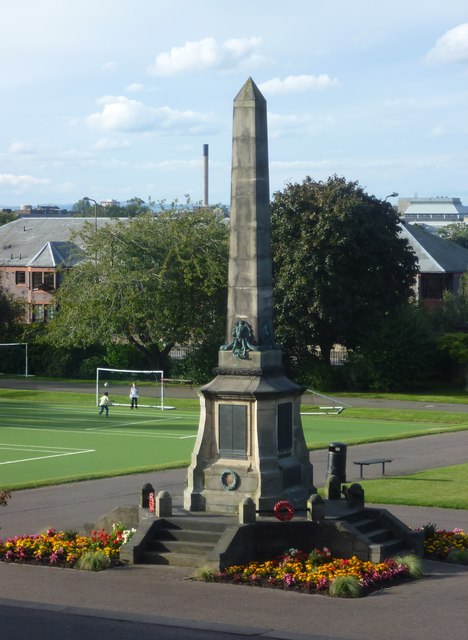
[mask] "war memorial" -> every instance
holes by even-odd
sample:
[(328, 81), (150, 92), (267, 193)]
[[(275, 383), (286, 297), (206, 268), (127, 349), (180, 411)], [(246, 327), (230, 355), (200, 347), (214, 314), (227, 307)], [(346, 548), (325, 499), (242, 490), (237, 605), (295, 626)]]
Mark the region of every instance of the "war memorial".
[[(346, 478), (330, 469), (324, 499), (318, 494), (313, 481), (313, 470), (302, 429), (300, 405), (304, 389), (286, 376), (283, 369), (281, 347), (275, 343), (269, 198), (268, 138), (266, 100), (250, 77), (234, 99), (232, 147), (231, 208), (226, 341), (219, 349), (214, 379), (199, 390), (200, 414), (198, 433), (186, 477), (182, 508), (173, 509), (172, 495), (164, 489), (157, 491), (149, 483), (143, 487), (139, 507), (119, 514), (119, 519), (137, 527), (137, 532), (121, 550), (121, 559), (130, 563), (225, 567), (233, 563), (267, 559), (293, 546), (305, 550), (327, 546), (336, 557), (352, 557), (378, 562), (396, 553), (409, 552), (422, 553), (422, 534), (412, 530), (385, 509), (365, 507), (363, 487), (355, 483), (344, 489)], [(104, 527), (116, 519), (113, 511), (98, 524)]]

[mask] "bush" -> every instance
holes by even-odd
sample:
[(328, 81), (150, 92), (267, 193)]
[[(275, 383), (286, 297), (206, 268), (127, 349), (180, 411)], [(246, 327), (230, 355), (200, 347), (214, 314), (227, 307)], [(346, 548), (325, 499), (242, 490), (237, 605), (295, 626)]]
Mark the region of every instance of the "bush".
[(361, 345), (360, 349), (351, 355), (345, 371), (350, 382), (375, 391), (393, 392), (410, 390), (427, 385), (429, 380), (435, 375), (434, 366), (434, 355), (436, 351), (436, 340), (431, 328), (427, 313), (412, 304), (399, 309), (391, 316), (384, 318), (381, 322)]
[(221, 344), (221, 340), (220, 343), (210, 343), (199, 345), (188, 351), (185, 357), (180, 360), (172, 359), (170, 368), (172, 377), (190, 380), (195, 384), (200, 385), (209, 382), (213, 377), (213, 369), (218, 365), (218, 354)]
[(404, 556), (394, 558), (394, 561), (398, 563), (407, 567), (410, 577), (414, 579), (420, 579), (423, 575), (423, 568), (421, 559), (413, 554), (409, 554)]
[(103, 552), (98, 550), (91, 550), (84, 553), (78, 560), (76, 566), (78, 569), (90, 571), (101, 571), (107, 569), (111, 566), (111, 561), (109, 557)]
[(356, 577), (352, 576), (337, 576), (331, 581), (329, 588), (329, 594), (331, 597), (352, 598), (358, 598), (363, 596), (363, 590)]
[(452, 549), (447, 556), (447, 562), (466, 565), (468, 564), (468, 550)]

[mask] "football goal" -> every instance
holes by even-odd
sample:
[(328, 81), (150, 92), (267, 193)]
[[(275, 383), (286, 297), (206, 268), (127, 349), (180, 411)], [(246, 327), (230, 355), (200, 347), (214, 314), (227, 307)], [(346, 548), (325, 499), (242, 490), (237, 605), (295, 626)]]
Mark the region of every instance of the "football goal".
[(137, 388), (138, 392), (138, 399), (137, 406), (143, 408), (156, 408), (162, 410), (174, 409), (175, 407), (166, 405), (165, 396), (164, 372), (161, 370), (151, 371), (104, 368), (97, 368), (96, 373), (96, 405), (98, 405), (100, 396), (107, 391), (113, 406), (131, 406), (130, 390), (134, 384)]
[(29, 373), (28, 368), (28, 343), (0, 343), (0, 374), (4, 374), (19, 375), (27, 377)]
[[(328, 396), (319, 393), (307, 388), (307, 392), (311, 394), (310, 399), (311, 400), (310, 405), (317, 405), (317, 408), (309, 411), (301, 411), (301, 415), (337, 415), (344, 411), (345, 407), (348, 407), (352, 406), (342, 402), (338, 404), (338, 401)], [(309, 397), (304, 395), (302, 399), (303, 403), (308, 401)], [(323, 406), (327, 400), (330, 401), (327, 406)]]

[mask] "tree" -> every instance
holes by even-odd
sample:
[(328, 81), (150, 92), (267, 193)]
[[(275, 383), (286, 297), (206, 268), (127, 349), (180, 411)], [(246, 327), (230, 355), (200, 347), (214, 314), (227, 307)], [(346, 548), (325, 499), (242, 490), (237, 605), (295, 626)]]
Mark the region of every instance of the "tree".
[(135, 217), (147, 213), (151, 213), (151, 207), (156, 203), (149, 197), (147, 203), (137, 196), (127, 200), (125, 207), (119, 204), (107, 203), (104, 205), (97, 204), (85, 198), (82, 199), (75, 203), (72, 208), (74, 215), (86, 217), (94, 217), (96, 212), (97, 217)]
[(4, 225), (17, 219), (18, 219), (18, 215), (14, 212), (8, 211), (0, 211), (0, 226)]
[(468, 248), (468, 226), (463, 223), (451, 223), (453, 224), (446, 225), (439, 228), (438, 232), (441, 237), (460, 245), (465, 248)]
[(199, 344), (211, 339), (221, 341), (224, 331), (227, 271), (228, 229), (224, 222), (210, 211), (202, 210), (195, 212), (167, 211), (156, 218), (150, 214), (144, 214), (126, 221), (115, 221), (96, 231), (91, 223), (87, 224), (83, 233), (87, 258), (67, 274), (56, 296), (59, 311), (48, 327), (48, 341), (54, 344), (85, 346), (95, 343), (107, 344), (127, 342), (131, 344), (145, 357), (149, 367), (155, 369), (164, 368), (164, 362), (174, 344)]
[(5, 339), (14, 332), (17, 324), (20, 320), (24, 309), (23, 305), (5, 290), (2, 285), (2, 273), (0, 270), (0, 339)]
[(427, 387), (428, 382), (438, 374), (437, 368), (438, 360), (436, 356), (437, 347), (436, 338), (431, 325), (430, 319), (426, 310), (414, 304), (405, 304), (380, 320), (364, 340), (359, 349), (352, 353), (344, 368), (349, 381), (360, 389), (370, 388), (372, 390), (392, 392), (415, 389), (419, 387)]
[(277, 337), (287, 351), (299, 353), (312, 346), (320, 346), (322, 357), (328, 363), (331, 348), (336, 342), (351, 348), (358, 346), (377, 321), (410, 298), (417, 267), (416, 258), (405, 239), (399, 237), (398, 217), (391, 205), (365, 193), (357, 182), (348, 182), (342, 177), (332, 176), (325, 182), (316, 182), (307, 176), (302, 183), (288, 184), (284, 191), (275, 193), (272, 202), (272, 243)]

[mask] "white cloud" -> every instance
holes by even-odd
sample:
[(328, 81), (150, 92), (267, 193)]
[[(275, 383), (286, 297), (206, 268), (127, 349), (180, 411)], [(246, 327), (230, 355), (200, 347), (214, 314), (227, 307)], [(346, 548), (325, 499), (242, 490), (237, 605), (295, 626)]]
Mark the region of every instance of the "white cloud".
[(258, 64), (259, 58), (257, 50), (262, 41), (261, 38), (256, 37), (237, 39), (229, 39), (220, 44), (211, 36), (198, 41), (187, 41), (182, 47), (172, 47), (170, 51), (158, 54), (153, 65), (148, 68), (150, 74), (158, 76), (165, 76), (186, 71), (202, 71), (207, 69), (232, 68), (249, 60)]
[(317, 135), (323, 131), (333, 120), (329, 117), (325, 118), (317, 117), (315, 118), (308, 115), (283, 115), (268, 113), (269, 134), (270, 138), (278, 138), (286, 136), (297, 135), (303, 136), (306, 135)]
[(307, 75), (289, 76), (284, 79), (275, 78), (259, 84), (259, 89), (263, 92), (271, 94), (282, 94), (299, 93), (311, 90), (324, 89), (338, 84), (337, 78), (332, 78), (326, 74), (318, 75)]
[(36, 187), (49, 184), (51, 180), (38, 178), (28, 175), (0, 174), (0, 186), (7, 188), (11, 188), (16, 193), (21, 193), (32, 187)]
[(434, 127), (433, 127), (431, 131), (429, 132), (429, 136), (434, 137), (439, 137), (447, 135), (447, 131), (445, 127), (443, 125), (439, 125)]
[(112, 140), (108, 138), (102, 138), (94, 144), (92, 148), (99, 151), (116, 150), (126, 149), (130, 147), (130, 143), (127, 141), (120, 141)]
[(157, 108), (145, 105), (141, 102), (122, 96), (107, 96), (98, 101), (103, 106), (101, 111), (92, 114), (87, 117), (87, 124), (94, 128), (107, 131), (145, 132), (153, 131), (178, 135), (183, 132), (185, 134), (195, 134), (207, 132), (212, 130), (212, 120), (211, 116), (191, 111), (177, 111), (165, 106)]
[(44, 145), (40, 143), (33, 141), (25, 141), (15, 140), (8, 146), (8, 152), (13, 155), (17, 155), (32, 156), (36, 154), (40, 151), (44, 151)]
[(140, 92), (143, 88), (143, 84), (139, 83), (131, 83), (125, 87), (125, 91), (128, 93), (135, 93)]
[(312, 168), (317, 169), (322, 169), (330, 167), (332, 163), (328, 160), (318, 161), (296, 160), (294, 161), (275, 161), (271, 162), (270, 167), (275, 170), (278, 169), (284, 170), (285, 169), (292, 169), (311, 170)]
[(438, 39), (434, 47), (426, 54), (426, 60), (430, 62), (440, 63), (461, 62), (468, 62), (468, 23), (464, 23), (448, 31)]
[(144, 163), (141, 167), (145, 169), (157, 169), (170, 171), (174, 170), (189, 169), (195, 169), (199, 170), (201, 165), (199, 159), (194, 159), (192, 160), (169, 160), (158, 162), (150, 162)]

